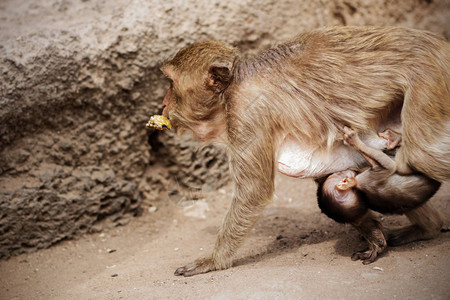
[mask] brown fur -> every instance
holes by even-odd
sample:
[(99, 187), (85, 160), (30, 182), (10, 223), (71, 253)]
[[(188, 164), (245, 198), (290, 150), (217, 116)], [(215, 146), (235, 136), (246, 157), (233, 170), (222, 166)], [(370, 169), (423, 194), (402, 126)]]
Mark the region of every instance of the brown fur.
[(394, 113), (400, 110), (403, 130), (403, 144), (398, 151), (397, 165), (406, 172), (412, 168), (437, 180), (450, 179), (450, 92), (450, 48), (447, 42), (431, 33), (403, 28), (347, 27), (334, 27), (300, 35), (252, 59), (242, 60), (236, 50), (219, 42), (204, 42), (191, 45), (163, 64), (162, 70), (174, 83), (164, 101), (164, 112), (176, 127), (190, 129), (200, 140), (225, 139), (228, 145), (235, 191), (232, 203), (219, 233), (213, 254), (177, 270), (175, 274), (187, 276), (230, 267), (233, 255), (267, 203), (272, 200), (277, 153), (284, 135), (291, 135), (303, 145), (331, 153), (336, 146), (342, 144), (341, 127), (348, 126), (363, 134), (382, 131), (390, 119), (401, 117)]

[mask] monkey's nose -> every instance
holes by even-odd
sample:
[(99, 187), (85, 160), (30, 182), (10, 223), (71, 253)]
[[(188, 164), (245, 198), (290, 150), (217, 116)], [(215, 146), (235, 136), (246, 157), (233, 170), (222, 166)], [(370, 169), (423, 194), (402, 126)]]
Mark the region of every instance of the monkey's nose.
[(165, 106), (164, 104), (163, 109), (161, 114), (167, 118), (168, 118), (168, 112), (166, 104)]

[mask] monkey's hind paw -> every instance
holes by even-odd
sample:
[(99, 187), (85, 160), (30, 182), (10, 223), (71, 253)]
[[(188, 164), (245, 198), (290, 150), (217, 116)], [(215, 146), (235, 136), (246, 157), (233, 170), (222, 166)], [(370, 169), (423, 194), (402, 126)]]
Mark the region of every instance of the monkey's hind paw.
[(387, 141), (386, 149), (389, 150), (395, 149), (395, 148), (401, 144), (401, 134), (398, 134), (389, 129), (386, 130), (378, 134), (379, 136)]
[(173, 275), (180, 276), (188, 277), (193, 276), (199, 274), (206, 273), (212, 271), (217, 270), (214, 263), (212, 258), (201, 258), (203, 259), (198, 259), (195, 261), (183, 267), (178, 268)]

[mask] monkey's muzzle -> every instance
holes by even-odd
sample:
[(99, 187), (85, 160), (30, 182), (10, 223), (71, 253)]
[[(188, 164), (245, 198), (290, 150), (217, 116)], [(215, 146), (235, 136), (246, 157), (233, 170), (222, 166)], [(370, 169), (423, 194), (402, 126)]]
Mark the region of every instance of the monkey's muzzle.
[(169, 130), (173, 127), (172, 126), (169, 119), (162, 115), (152, 115), (149, 120), (146, 124), (146, 127), (151, 128), (153, 128), (159, 130)]

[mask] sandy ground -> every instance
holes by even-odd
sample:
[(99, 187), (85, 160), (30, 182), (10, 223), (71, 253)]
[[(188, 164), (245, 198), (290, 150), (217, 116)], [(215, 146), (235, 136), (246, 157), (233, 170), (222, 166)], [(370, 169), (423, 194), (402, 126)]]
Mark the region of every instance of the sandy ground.
[[(297, 180), (279, 176), (277, 180), (277, 189), (274, 201), (266, 210), (238, 253), (231, 269), (186, 278), (173, 276), (175, 269), (212, 250), (218, 228), (228, 206), (231, 190), (229, 186), (214, 193), (205, 193), (207, 199), (191, 204), (170, 197), (159, 202), (156, 212), (147, 212), (126, 226), (115, 228), (100, 234), (92, 234), (75, 241), (64, 241), (53, 247), (36, 253), (23, 255), (0, 262), (0, 299), (300, 299), (450, 299), (450, 233), (443, 233), (435, 240), (419, 242), (395, 248), (390, 248), (373, 264), (364, 266), (361, 262), (353, 262), (349, 259), (353, 251), (366, 247), (351, 226), (337, 224), (319, 212), (315, 198), (315, 184), (309, 180)], [(449, 199), (450, 184), (445, 184), (432, 201), (449, 219), (450, 213)], [(384, 217), (385, 225), (407, 224), (406, 217)]]

